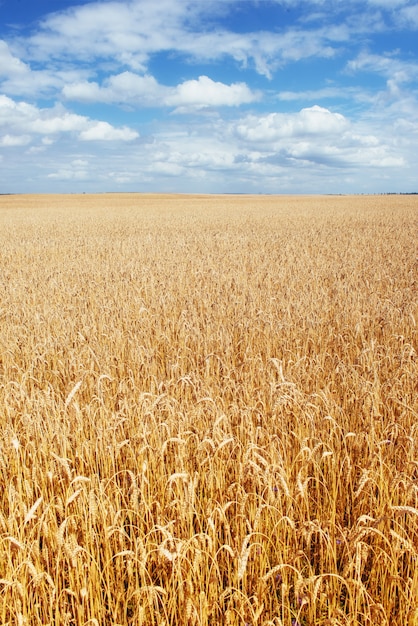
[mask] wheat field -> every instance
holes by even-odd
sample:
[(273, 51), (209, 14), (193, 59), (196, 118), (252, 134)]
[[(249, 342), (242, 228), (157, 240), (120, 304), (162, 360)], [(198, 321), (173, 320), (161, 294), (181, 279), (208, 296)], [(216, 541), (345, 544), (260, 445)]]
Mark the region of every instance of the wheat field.
[(0, 196), (0, 624), (5, 625), (177, 626), (232, 625), (284, 626), (418, 626), (418, 257), (418, 196), (353, 196), (295, 197), (104, 194), (93, 196)]

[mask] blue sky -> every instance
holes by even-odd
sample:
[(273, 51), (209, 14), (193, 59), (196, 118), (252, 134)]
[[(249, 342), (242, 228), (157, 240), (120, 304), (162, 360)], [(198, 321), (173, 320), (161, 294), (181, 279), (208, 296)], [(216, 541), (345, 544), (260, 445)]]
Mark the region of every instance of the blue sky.
[(0, 192), (83, 192), (128, 191), (227, 193), (365, 193), (418, 191), (418, 2), (409, 0), (125, 0), (72, 2), (65, 0), (0, 0)]

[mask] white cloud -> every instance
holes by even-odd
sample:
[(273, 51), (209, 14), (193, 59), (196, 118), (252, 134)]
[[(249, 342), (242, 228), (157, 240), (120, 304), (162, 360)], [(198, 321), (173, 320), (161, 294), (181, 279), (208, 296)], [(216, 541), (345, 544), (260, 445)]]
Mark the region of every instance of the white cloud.
[(14, 135), (6, 134), (0, 137), (0, 147), (11, 147), (22, 146), (26, 145), (30, 142), (31, 138), (27, 135)]
[(19, 59), (12, 54), (7, 43), (0, 39), (0, 77), (7, 77), (15, 75), (25, 75), (29, 70), (28, 66)]
[(39, 134), (51, 134), (79, 130), (85, 127), (88, 122), (88, 118), (78, 115), (70, 113), (59, 107), (55, 107), (50, 109), (41, 109), (31, 104), (22, 101), (18, 102), (4, 95), (0, 95), (0, 130), (2, 126), (11, 129)]
[(411, 6), (405, 7), (399, 12), (399, 18), (403, 25), (415, 30), (418, 26), (418, 4), (415, 4)]
[(5, 128), (8, 132), (12, 131), (16, 133), (27, 132), (32, 124), (39, 119), (41, 113), (39, 109), (33, 105), (23, 102), (17, 102), (5, 95), (0, 95), (0, 129)]
[(347, 64), (347, 70), (353, 73), (365, 72), (385, 79), (380, 90), (375, 87), (368, 100), (374, 107), (374, 116), (386, 121), (386, 125), (391, 120), (407, 115), (412, 118), (416, 117), (418, 109), (417, 94), (411, 87), (418, 77), (418, 62), (399, 58), (399, 53), (395, 52), (391, 54), (375, 54), (363, 51), (354, 59)]
[(26, 125), (28, 129), (34, 133), (45, 135), (52, 135), (60, 133), (65, 133), (79, 131), (85, 128), (88, 123), (88, 119), (84, 116), (64, 111), (55, 113), (52, 111), (44, 110), (39, 112), (35, 119), (27, 120)]
[(299, 101), (309, 102), (327, 99), (338, 100), (353, 100), (359, 102), (371, 102), (371, 97), (364, 88), (356, 87), (334, 86), (332, 87), (325, 87), (320, 89), (293, 91), (281, 91), (277, 93), (277, 99), (284, 102)]
[[(54, 136), (62, 134), (78, 134), (83, 141), (109, 140), (116, 141), (131, 141), (139, 137), (139, 133), (125, 126), (118, 129), (107, 122), (94, 120), (84, 116), (68, 112), (61, 104), (51, 108), (40, 108), (25, 102), (17, 102), (5, 95), (0, 95), (0, 140), (3, 145), (23, 145), (29, 143), (32, 137), (38, 135), (44, 135), (43, 141), (46, 146), (52, 141), (50, 135)], [(2, 136), (2, 129), (6, 129), (6, 133)]]
[[(65, 99), (84, 102), (126, 103), (149, 107), (163, 102), (182, 111), (184, 106), (205, 107), (204, 94), (212, 101), (211, 106), (236, 106), (258, 100), (258, 95), (243, 82), (204, 84), (205, 76), (169, 88), (162, 85), (147, 71), (149, 62), (153, 55), (163, 52), (189, 59), (194, 63), (198, 61), (209, 62), (230, 57), (242, 68), (254, 66), (259, 74), (272, 78), (275, 71), (287, 64), (314, 57), (327, 58), (333, 57), (343, 48), (352, 44), (361, 32), (369, 32), (371, 20), (375, 31), (377, 18), (366, 10), (357, 15), (355, 23), (343, 20), (323, 25), (328, 16), (324, 14), (318, 28), (304, 28), (302, 22), (273, 32), (261, 31), (239, 33), (216, 26), (216, 14), (232, 8), (236, 0), (212, 0), (208, 3), (197, 0), (118, 0), (89, 2), (47, 15), (36, 32), (30, 38), (16, 37), (12, 48), (4, 42), (0, 42), (0, 75), (4, 92), (21, 96), (62, 93)], [(130, 70), (114, 74), (98, 83), (97, 71), (102, 69), (105, 74), (118, 68)], [(403, 6), (404, 17), (414, 20), (416, 6)], [(314, 6), (325, 6), (323, 2), (312, 0), (298, 3)], [(387, 0), (370, 0), (371, 4), (385, 5)], [(342, 10), (348, 4), (340, 2), (333, 8)], [(359, 61), (354, 61), (351, 69), (360, 69)], [(405, 4), (407, 0), (398, 0), (398, 4)], [(208, 24), (203, 30), (201, 23)], [(39, 70), (39, 63), (45, 65)]]
[(138, 106), (155, 107), (167, 106), (172, 107), (177, 107), (178, 112), (194, 109), (201, 109), (209, 107), (234, 106), (254, 102), (262, 96), (257, 92), (253, 91), (244, 83), (235, 83), (228, 85), (221, 82), (216, 82), (206, 76), (201, 76), (196, 80), (188, 80), (174, 87), (168, 87), (159, 84), (154, 77), (147, 75), (141, 76), (131, 72), (127, 71), (120, 74), (108, 77), (102, 86), (95, 82), (82, 82), (66, 85), (63, 90), (63, 94), (67, 99), (85, 102), (125, 103)]
[[(291, 0), (288, 6), (309, 5), (307, 16), (313, 18), (312, 6), (327, 9), (317, 15), (318, 28), (304, 26), (305, 18), (301, 17), (299, 23), (281, 28), (277, 23), (274, 33), (256, 29), (252, 32), (236, 32), (216, 25), (216, 16), (239, 4), (238, 0), (212, 0), (206, 3), (199, 0), (161, 0), (157, 3), (153, 0), (127, 0), (119, 2), (94, 2), (49, 16), (44, 20), (42, 29), (33, 40), (39, 55), (86, 58), (87, 54), (93, 59), (110, 58), (137, 71), (147, 69), (149, 59), (153, 54), (163, 51), (187, 55), (194, 60), (207, 61), (229, 57), (246, 67), (252, 63), (259, 73), (271, 77), (273, 71), (285, 63), (311, 57), (329, 58), (335, 55), (341, 46), (357, 38), (359, 34), (386, 28), (377, 8), (402, 11), (412, 19), (416, 16), (415, 6), (406, 6), (410, 0), (371, 0), (367, 3), (357, 0), (335, 2), (332, 10), (328, 12), (327, 2), (313, 0), (299, 2)], [(346, 18), (350, 13), (356, 16), (355, 21)], [(280, 5), (287, 2), (280, 0)], [(198, 23), (200, 28), (193, 28)]]
[(178, 164), (169, 162), (161, 161), (155, 161), (149, 166), (148, 171), (152, 172), (153, 176), (160, 174), (164, 176), (171, 176), (175, 177), (178, 176), (183, 175), (187, 172), (184, 167)]
[[(20, 51), (22, 58), (45, 63), (43, 70), (32, 70), (30, 66), (12, 53), (4, 41), (0, 49), (0, 68), (6, 68), (9, 92), (22, 95), (64, 89), (65, 98), (93, 101), (98, 94), (114, 103), (113, 93), (119, 79), (128, 98), (129, 82), (133, 90), (132, 97), (144, 98), (147, 107), (147, 93), (153, 93), (152, 88), (160, 89), (159, 84), (153, 85), (147, 73), (149, 62), (153, 55), (163, 52), (182, 56), (194, 61), (208, 62), (230, 57), (241, 67), (253, 66), (260, 74), (272, 78), (274, 72), (286, 64), (309, 58), (328, 58), (336, 56), (342, 49), (353, 44), (361, 34), (388, 28), (380, 17), (381, 9), (397, 7), (395, 18), (405, 23), (418, 25), (418, 8), (406, 0), (370, 0), (363, 10), (359, 12), (360, 0), (334, 3), (333, 11), (322, 13), (317, 27), (304, 25), (303, 20), (282, 28), (278, 24), (274, 31), (234, 32), (216, 24), (216, 14), (228, 11), (239, 0), (212, 0), (206, 3), (199, 0), (116, 0), (90, 2), (46, 15), (37, 32), (28, 38), (16, 38), (14, 48)], [(114, 67), (129, 68), (130, 72), (117, 74), (101, 87), (91, 80), (94, 74), (92, 68), (109, 70), (109, 63)], [(297, 2), (293, 0), (288, 5), (311, 5), (306, 15), (313, 18), (312, 7), (327, 7), (325, 2), (313, 0)], [(355, 21), (348, 18), (350, 11), (356, 15)], [(68, 76), (73, 67), (73, 77)], [(342, 16), (335, 21), (335, 14)]]
[(135, 104), (139, 106), (151, 106), (160, 105), (166, 94), (169, 90), (158, 84), (154, 77), (147, 75), (141, 76), (132, 72), (127, 71), (117, 75), (111, 76), (105, 80), (102, 86), (95, 82), (84, 81), (76, 83), (71, 83), (66, 85), (63, 90), (63, 94), (67, 99), (83, 102), (126, 103)]
[(376, 6), (387, 9), (392, 10), (408, 3), (410, 1), (408, 0), (368, 0), (369, 4), (373, 7), (374, 6)]
[(82, 141), (131, 141), (139, 137), (139, 133), (127, 127), (117, 128), (114, 127), (107, 122), (103, 121), (99, 121), (91, 125), (86, 129), (81, 132), (79, 136)]
[(30, 39), (31, 53), (38, 58), (58, 58), (68, 56), (94, 60), (104, 58), (116, 60), (121, 64), (126, 64), (136, 70), (144, 70), (150, 54), (159, 50), (173, 48), (173, 44), (183, 29), (183, 22), (188, 19), (196, 3), (185, 0), (161, 0), (157, 3), (153, 0), (114, 2), (91, 2), (85, 5), (71, 7), (65, 11), (51, 14), (42, 22), (40, 31)]
[(49, 174), (48, 173), (47, 178), (62, 181), (85, 180), (88, 178), (88, 173), (82, 170), (65, 169), (61, 169), (57, 171)]
[(92, 102), (107, 101), (103, 96), (103, 91), (96, 82), (82, 81), (76, 82), (64, 85), (62, 92), (65, 98), (81, 102)]
[(65, 75), (60, 76), (59, 72), (55, 74), (47, 70), (41, 70), (33, 71), (29, 64), (25, 63), (11, 52), (9, 45), (4, 41), (0, 39), (0, 82), (2, 90), (7, 93), (16, 95), (45, 93), (56, 90), (62, 85)]
[[(285, 28), (278, 33), (259, 31), (248, 33), (238, 33), (216, 25), (214, 18), (218, 12), (224, 12), (228, 4), (235, 4), (230, 0), (212, 0), (206, 3), (199, 0), (136, 0), (93, 2), (51, 14), (42, 22), (40, 30), (25, 43), (32, 58), (44, 61), (52, 59), (54, 63), (63, 62), (66, 66), (69, 60), (85, 63), (86, 58), (95, 66), (99, 62), (110, 61), (134, 71), (145, 73), (151, 56), (160, 52), (175, 52), (197, 61), (208, 61), (230, 57), (243, 66), (253, 65), (259, 73), (271, 77), (273, 71), (285, 63), (315, 56), (329, 57), (335, 54), (340, 44), (355, 36), (358, 30), (350, 29), (344, 24), (305, 29), (298, 27)], [(205, 29), (192, 27), (199, 21), (208, 25)]]
[(253, 115), (249, 116), (240, 122), (236, 127), (236, 132), (239, 137), (247, 141), (258, 143), (272, 143), (284, 138), (294, 137), (306, 135), (324, 135), (337, 134), (343, 132), (347, 126), (348, 122), (340, 113), (333, 113), (322, 107), (316, 105), (312, 107), (302, 109), (298, 114), (289, 114), (273, 113), (263, 116), (257, 116)]
[(414, 61), (407, 61), (398, 57), (398, 51), (391, 53), (383, 54), (379, 54), (363, 51), (358, 56), (347, 63), (347, 70), (354, 72), (368, 72), (381, 75), (387, 77), (395, 77), (403, 82), (407, 82), (418, 78), (418, 63)]
[(238, 106), (244, 103), (249, 103), (259, 99), (259, 95), (251, 90), (243, 83), (236, 83), (229, 85), (220, 82), (216, 82), (205, 76), (201, 76), (196, 80), (190, 80), (178, 85), (172, 93), (166, 99), (166, 104), (181, 107), (193, 107), (200, 108), (226, 106)]
[(48, 174), (47, 178), (51, 180), (64, 181), (85, 181), (89, 179), (89, 161), (85, 159), (76, 158), (65, 164), (65, 166), (55, 171)]
[(231, 127), (231, 132), (241, 140), (243, 148), (250, 149), (254, 145), (268, 161), (279, 162), (283, 165), (297, 162), (302, 165), (310, 165), (315, 164), (322, 167), (346, 168), (355, 167), (400, 167), (406, 164), (401, 152), (396, 147), (396, 142), (389, 138), (379, 137), (352, 123), (342, 115), (317, 106), (303, 109), (298, 113), (288, 114), (275, 113), (266, 115), (247, 116)]
[[(350, 9), (353, 11), (357, 11), (358, 7), (361, 6), (365, 9), (377, 6), (391, 10), (396, 7), (410, 3), (412, 0), (337, 0), (336, 5), (344, 9)], [(293, 7), (296, 5), (310, 5), (315, 7), (320, 6), (327, 7), (329, 0), (272, 0), (280, 4), (286, 4)]]

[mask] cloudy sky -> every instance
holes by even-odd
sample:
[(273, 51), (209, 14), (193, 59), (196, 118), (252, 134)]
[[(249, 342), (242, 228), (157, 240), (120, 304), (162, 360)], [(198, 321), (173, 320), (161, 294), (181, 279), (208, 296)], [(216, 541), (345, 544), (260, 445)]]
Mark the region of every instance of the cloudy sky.
[(132, 191), (291, 193), (362, 193), (418, 191), (418, 1), (411, 0), (0, 0), (0, 192), (73, 192)]

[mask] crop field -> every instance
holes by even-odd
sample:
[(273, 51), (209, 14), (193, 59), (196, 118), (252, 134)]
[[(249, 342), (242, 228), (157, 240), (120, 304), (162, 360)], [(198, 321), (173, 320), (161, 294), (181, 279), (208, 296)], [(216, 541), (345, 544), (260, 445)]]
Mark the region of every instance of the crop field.
[(418, 626), (418, 196), (336, 196), (308, 197), (105, 194), (94, 195), (0, 196), (0, 625), (5, 626), (253, 626)]

